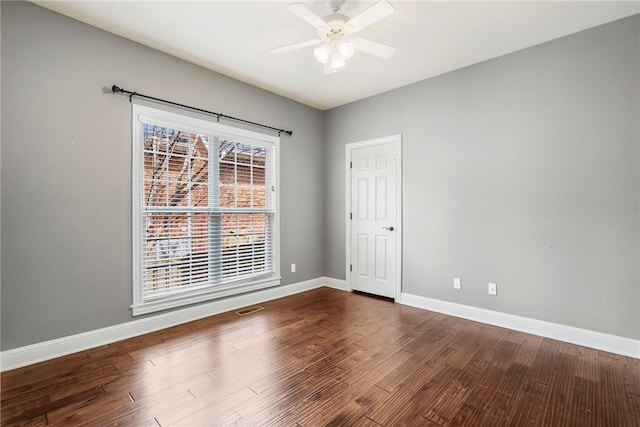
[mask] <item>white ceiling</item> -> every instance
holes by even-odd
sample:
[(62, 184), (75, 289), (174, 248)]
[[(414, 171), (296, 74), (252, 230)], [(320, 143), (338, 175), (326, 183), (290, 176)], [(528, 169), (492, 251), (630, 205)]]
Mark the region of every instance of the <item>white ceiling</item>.
[[(359, 32), (360, 36), (397, 47), (395, 54), (389, 61), (358, 52), (348, 62), (346, 67), (331, 75), (323, 75), (323, 66), (315, 60), (312, 47), (275, 56), (268, 51), (272, 48), (314, 38), (316, 30), (285, 8), (289, 3), (302, 2), (322, 17), (329, 12), (327, 2), (298, 0), (277, 1), (40, 1), (34, 3), (97, 27), (223, 74), (322, 110), (345, 104), (466, 66), (493, 58), (640, 12), (640, 1), (420, 1), (390, 0), (396, 11), (393, 15)], [(341, 12), (353, 17), (371, 5), (371, 1), (347, 0)]]

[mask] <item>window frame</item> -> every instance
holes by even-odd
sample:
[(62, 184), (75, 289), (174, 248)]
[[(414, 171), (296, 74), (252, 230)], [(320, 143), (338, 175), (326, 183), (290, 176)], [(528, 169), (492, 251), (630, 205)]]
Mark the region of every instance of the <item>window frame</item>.
[[(280, 243), (279, 150), (279, 137), (224, 125), (216, 122), (132, 103), (132, 249), (133, 297), (132, 312), (134, 316), (175, 308), (280, 285)], [(144, 186), (144, 142), (143, 129), (145, 124), (154, 125), (187, 131), (207, 136), (211, 141), (219, 139), (230, 140), (234, 142), (263, 146), (273, 150), (273, 180), (272, 184), (273, 198), (273, 249), (271, 253), (272, 270), (256, 278), (243, 278), (227, 281), (223, 284), (214, 283), (181, 292), (171, 292), (164, 297), (160, 296), (144, 299), (144, 273), (143, 256), (144, 218), (145, 212), (143, 204)], [(218, 185), (217, 174), (207, 182), (211, 185)]]

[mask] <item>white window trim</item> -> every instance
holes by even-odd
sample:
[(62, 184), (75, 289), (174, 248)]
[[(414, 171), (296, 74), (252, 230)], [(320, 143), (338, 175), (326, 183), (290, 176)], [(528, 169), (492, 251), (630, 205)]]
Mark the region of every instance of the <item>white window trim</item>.
[[(214, 122), (173, 113), (136, 104), (132, 104), (132, 229), (133, 295), (132, 314), (136, 316), (183, 306), (280, 285), (281, 276), (280, 269), (280, 205), (279, 148), (280, 138), (247, 130), (224, 125)], [(274, 255), (274, 275), (267, 278), (248, 279), (229, 282), (214, 288), (194, 289), (159, 299), (145, 302), (143, 298), (142, 240), (143, 227), (142, 184), (144, 169), (142, 165), (143, 157), (142, 127), (144, 123), (189, 130), (194, 132), (251, 144), (274, 146), (275, 176)]]

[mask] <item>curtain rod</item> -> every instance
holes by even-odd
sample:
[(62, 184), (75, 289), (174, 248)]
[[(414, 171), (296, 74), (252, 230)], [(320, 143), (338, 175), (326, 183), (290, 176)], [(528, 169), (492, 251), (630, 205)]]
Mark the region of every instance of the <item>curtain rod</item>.
[(221, 118), (267, 129), (278, 132), (279, 135), (283, 133), (291, 136), (293, 132), (289, 130), (280, 129), (266, 125), (238, 118), (231, 116), (202, 109), (162, 99), (123, 89), (114, 84), (111, 88), (113, 93), (117, 93), (128, 94), (130, 103), (134, 96), (168, 104), (215, 116), (219, 119)]

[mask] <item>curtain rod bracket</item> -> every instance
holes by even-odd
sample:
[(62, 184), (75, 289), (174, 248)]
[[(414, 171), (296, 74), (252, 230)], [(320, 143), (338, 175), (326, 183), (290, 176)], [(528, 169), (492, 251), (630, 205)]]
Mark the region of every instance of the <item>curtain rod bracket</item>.
[(283, 133), (284, 133), (292, 137), (293, 131), (289, 130), (280, 129), (266, 125), (218, 113), (170, 101), (162, 99), (123, 89), (114, 84), (111, 88), (113, 93), (129, 94), (129, 102), (132, 102), (132, 98), (135, 96), (148, 99), (154, 101), (176, 106), (215, 116), (218, 123), (219, 123), (221, 117), (226, 119), (259, 127), (277, 132), (279, 137)]

